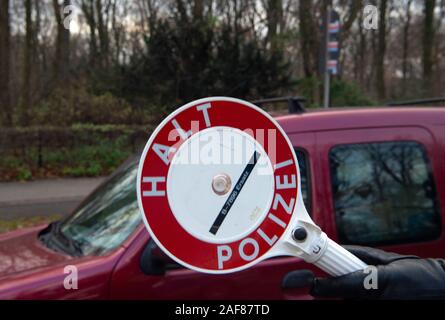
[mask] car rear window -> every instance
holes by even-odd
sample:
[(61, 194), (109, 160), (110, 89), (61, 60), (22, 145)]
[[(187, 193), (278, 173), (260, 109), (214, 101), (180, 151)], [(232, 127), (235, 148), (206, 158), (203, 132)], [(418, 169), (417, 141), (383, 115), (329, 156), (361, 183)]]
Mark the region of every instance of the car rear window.
[(441, 234), (441, 226), (437, 198), (431, 167), (424, 148), (420, 143), (408, 142), (390, 142), (342, 145), (332, 148), (329, 155), (335, 213), (338, 234), (340, 242), (367, 245), (406, 243), (435, 239)]

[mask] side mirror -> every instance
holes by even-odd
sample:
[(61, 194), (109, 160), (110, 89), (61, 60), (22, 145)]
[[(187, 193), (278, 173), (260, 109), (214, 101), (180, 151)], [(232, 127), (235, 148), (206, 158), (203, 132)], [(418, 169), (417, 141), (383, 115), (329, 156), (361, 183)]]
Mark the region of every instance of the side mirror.
[(156, 245), (154, 241), (150, 239), (142, 253), (140, 260), (140, 267), (143, 273), (147, 275), (155, 275), (160, 276), (165, 274), (167, 267), (168, 259), (158, 246)]

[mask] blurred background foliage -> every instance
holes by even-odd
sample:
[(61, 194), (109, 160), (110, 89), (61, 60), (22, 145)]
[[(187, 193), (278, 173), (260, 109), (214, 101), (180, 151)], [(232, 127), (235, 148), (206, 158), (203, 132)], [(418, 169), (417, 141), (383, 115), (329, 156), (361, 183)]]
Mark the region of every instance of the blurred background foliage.
[(37, 178), (66, 176), (73, 177), (81, 177), (104, 176), (111, 173), (129, 156), (139, 151), (140, 147), (148, 138), (152, 128), (146, 125), (142, 126), (130, 125), (116, 125), (78, 124), (64, 127), (36, 126), (5, 128), (0, 128), (0, 180), (28, 180)]
[[(0, 7), (0, 125), (19, 136), (22, 129), (28, 127), (39, 132), (46, 127), (64, 127), (71, 130), (80, 124), (97, 126), (112, 125), (138, 126), (156, 124), (173, 109), (194, 99), (216, 95), (231, 96), (249, 100), (290, 95), (305, 96), (308, 100), (307, 107), (319, 107), (322, 100), (323, 18), (329, 5), (337, 10), (341, 21), (339, 74), (332, 79), (332, 105), (336, 107), (353, 106), (379, 106), (389, 100), (431, 97), (442, 95), (445, 84), (444, 38), (445, 0), (132, 0), (2, 0)], [(114, 148), (126, 148), (115, 140), (113, 147), (92, 139), (75, 152), (63, 151), (66, 157), (71, 157), (78, 165), (53, 167), (59, 162), (63, 163), (59, 151), (47, 156), (42, 168), (33, 165), (8, 144), (1, 146), (2, 150), (11, 150), (12, 160), (5, 153), (0, 167), (3, 172), (18, 171), (10, 176), (27, 179), (46, 169), (57, 174), (80, 175), (105, 174), (115, 166), (100, 162), (90, 165), (85, 162), (110, 154)], [(364, 8), (368, 3), (379, 8), (378, 29), (370, 30), (363, 28)], [(35, 149), (35, 144), (31, 142), (26, 148)]]

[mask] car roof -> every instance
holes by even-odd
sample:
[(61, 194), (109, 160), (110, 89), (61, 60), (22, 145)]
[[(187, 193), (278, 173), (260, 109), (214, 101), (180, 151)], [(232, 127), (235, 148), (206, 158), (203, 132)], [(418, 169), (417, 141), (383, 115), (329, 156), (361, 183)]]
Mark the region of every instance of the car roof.
[(292, 132), (301, 132), (346, 129), (374, 127), (411, 126), (426, 125), (445, 125), (445, 108), (433, 107), (368, 107), (364, 108), (341, 108), (319, 109), (310, 109), (305, 112), (296, 114), (274, 115), (275, 118), (287, 133)]

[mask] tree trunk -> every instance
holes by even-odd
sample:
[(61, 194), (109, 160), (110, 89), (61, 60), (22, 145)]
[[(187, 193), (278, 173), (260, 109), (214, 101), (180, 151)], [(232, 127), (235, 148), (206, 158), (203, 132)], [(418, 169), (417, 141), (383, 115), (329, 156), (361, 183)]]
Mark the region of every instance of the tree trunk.
[(375, 78), (377, 95), (380, 102), (386, 98), (385, 71), (384, 73), (385, 68), (384, 66), (386, 50), (386, 22), (387, 4), (387, 0), (381, 0), (379, 10), (379, 17), (378, 40), (376, 56), (376, 78)]
[(343, 78), (343, 69), (345, 59), (343, 54), (341, 54), (345, 45), (346, 41), (347, 41), (351, 34), (351, 29), (359, 14), (363, 9), (363, 5), (362, 0), (354, 0), (349, 3), (348, 9), (344, 10), (349, 13), (345, 18), (341, 24), (339, 35), (338, 36), (339, 64), (338, 80)]
[(434, 12), (436, 1), (434, 0), (424, 0), (424, 17), (423, 40), (423, 57), (422, 61), (423, 67), (423, 74), (424, 94), (428, 95), (432, 94), (433, 80), (432, 82), (433, 74), (433, 57), (434, 35)]
[(402, 51), (403, 49), (402, 58), (402, 96), (404, 97), (406, 96), (407, 88), (408, 66), (409, 39), (409, 35), (411, 20), (411, 10), (412, 0), (408, 0), (408, 1), (405, 13), (405, 23), (403, 27), (403, 46)]
[(70, 0), (63, 0), (63, 6), (60, 5), (58, 0), (53, 0), (53, 5), (54, 13), (56, 21), (57, 29), (56, 46), (56, 50), (54, 62), (54, 77), (55, 81), (59, 81), (65, 79), (68, 73), (70, 50), (69, 52), (70, 40), (70, 30), (64, 27), (64, 23), (65, 15), (63, 12), (63, 8), (71, 4)]
[[(107, 68), (109, 64), (109, 41), (108, 28), (107, 24), (108, 20), (109, 6), (105, 7), (105, 11), (101, 0), (96, 0), (97, 27), (98, 31), (100, 48), (100, 52), (101, 64), (103, 67)], [(106, 15), (108, 19), (104, 20), (104, 12)]]
[(23, 83), (22, 90), (21, 113), (21, 125), (25, 126), (29, 124), (29, 117), (31, 106), (32, 100), (31, 102), (32, 94), (31, 96), (32, 84), (32, 67), (33, 37), (32, 14), (32, 4), (31, 0), (25, 0), (26, 31), (23, 61)]
[(0, 8), (0, 75), (0, 112), (3, 116), (3, 124), (7, 126), (11, 126), (13, 121), (12, 116), (10, 84), (10, 25), (9, 4), (9, 0), (2, 0)]
[(358, 22), (359, 28), (359, 66), (358, 70), (359, 74), (359, 81), (361, 88), (366, 88), (366, 83), (365, 81), (367, 72), (366, 63), (365, 64), (366, 59), (366, 55), (368, 50), (367, 39), (367, 35), (366, 30), (364, 30), (362, 22), (363, 20), (363, 12), (361, 12), (361, 17), (359, 23)]
[(278, 30), (279, 26), (281, 26), (283, 17), (282, 4), (282, 0), (267, 0), (267, 24), (268, 28), (267, 35), (267, 40), (270, 46), (270, 49), (273, 55), (274, 54), (281, 51), (281, 47), (280, 42), (278, 38), (278, 32), (281, 32), (283, 30)]
[(311, 77), (317, 75), (318, 65), (318, 58), (319, 58), (317, 45), (319, 41), (318, 37), (316, 35), (318, 34), (315, 23), (312, 16), (313, 12), (312, 0), (300, 0), (299, 5), (299, 12), (300, 34), (302, 52), (304, 72), (306, 77)]
[(89, 42), (89, 54), (90, 66), (94, 66), (97, 60), (97, 51), (96, 28), (96, 21), (93, 0), (82, 0), (81, 4), (81, 8), (84, 15), (89, 28), (90, 33)]
[(203, 0), (194, 0), (193, 3), (193, 17), (196, 19), (200, 20), (203, 18), (204, 12), (204, 5)]
[(321, 87), (319, 61), (320, 63), (320, 39), (321, 39), (317, 24), (314, 20), (313, 13), (314, 15), (314, 8), (312, 0), (299, 0), (299, 15), (300, 37), (304, 74), (309, 83), (308, 82), (310, 92), (306, 93), (313, 102), (317, 105), (321, 100)]
[(363, 0), (354, 0), (349, 3), (349, 8), (345, 10), (345, 11), (349, 13), (345, 18), (343, 22), (341, 27), (339, 36), (340, 40), (340, 42), (343, 42), (349, 37), (351, 29), (359, 14), (359, 13), (363, 11)]

